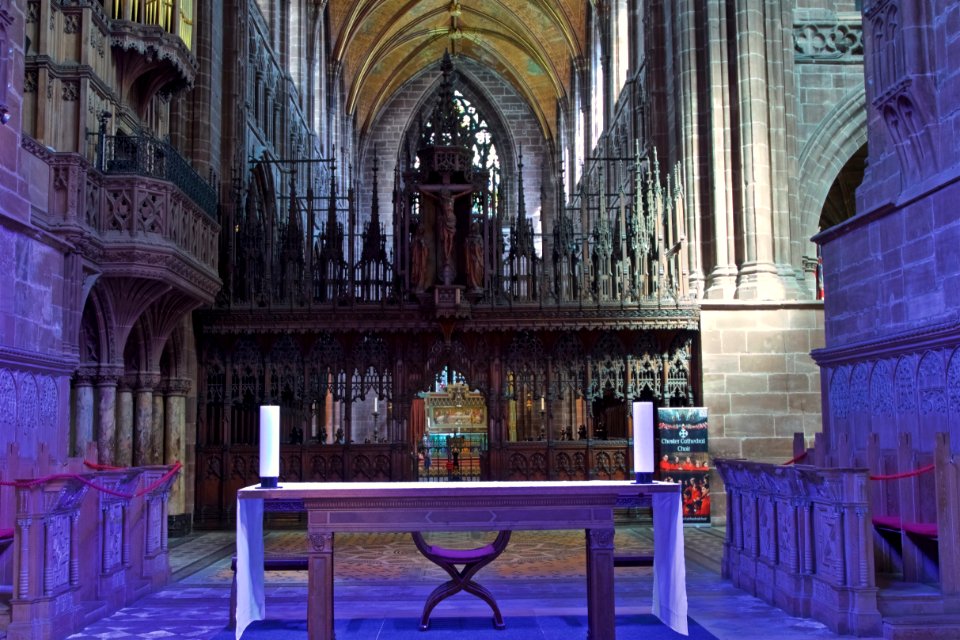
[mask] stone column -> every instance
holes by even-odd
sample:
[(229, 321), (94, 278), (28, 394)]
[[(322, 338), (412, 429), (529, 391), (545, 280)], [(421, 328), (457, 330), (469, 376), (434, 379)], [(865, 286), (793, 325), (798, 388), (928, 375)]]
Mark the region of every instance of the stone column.
[(138, 466), (149, 464), (151, 440), (151, 431), (153, 427), (153, 392), (159, 381), (159, 374), (141, 374), (135, 396), (135, 419), (133, 465)]
[(152, 398), (152, 410), (149, 437), (149, 446), (147, 456), (147, 463), (152, 465), (161, 464), (164, 458), (165, 408), (165, 396), (164, 389), (156, 386)]
[(732, 71), (728, 54), (728, 11), (721, 3), (709, 2), (707, 6), (707, 57), (709, 61), (708, 76), (709, 80), (708, 99), (716, 107), (710, 110), (710, 144), (714, 151), (706, 179), (710, 187), (700, 204), (706, 205), (708, 201), (712, 214), (709, 218), (709, 239), (705, 245), (712, 246), (712, 252), (708, 247), (707, 256), (712, 254), (704, 297), (711, 299), (729, 299), (735, 295), (737, 277), (733, 190), (724, 187), (733, 180), (732, 136), (733, 132), (730, 83)]
[(74, 376), (73, 382), (74, 398), (74, 439), (73, 454), (83, 456), (89, 443), (97, 442), (94, 432), (95, 405), (93, 383), (95, 372), (88, 367), (81, 367)]
[(772, 88), (768, 81), (771, 68), (776, 61), (770, 59), (772, 53), (767, 46), (767, 40), (772, 37), (763, 12), (758, 11), (754, 0), (737, 0), (735, 4), (737, 39), (737, 87), (739, 98), (737, 127), (742, 150), (740, 182), (742, 186), (742, 201), (738, 214), (740, 226), (739, 237), (743, 247), (743, 257), (738, 275), (736, 298), (753, 299), (764, 298), (783, 299), (785, 291), (774, 262), (775, 228), (775, 149), (771, 149), (772, 137), (780, 133), (771, 119), (772, 114), (769, 95)]
[(131, 466), (133, 462), (133, 440), (134, 420), (133, 381), (128, 378), (121, 378), (118, 384), (117, 409), (117, 456), (116, 461), (119, 466)]
[(677, 79), (677, 111), (681, 114), (683, 175), (685, 203), (682, 224), (686, 231), (690, 291), (696, 295), (703, 292), (705, 283), (701, 261), (700, 223), (698, 215), (700, 208), (700, 191), (704, 183), (699, 162), (701, 150), (705, 145), (700, 139), (701, 105), (700, 87), (701, 83), (699, 76), (704, 71), (698, 61), (701, 52), (697, 40), (696, 8), (694, 0), (684, 0), (667, 5), (673, 7), (674, 26), (678, 35), (674, 41)]
[[(186, 396), (190, 388), (190, 381), (185, 379), (171, 379), (167, 385), (166, 390), (164, 418), (165, 426), (163, 431), (164, 437), (164, 444), (163, 463), (170, 465), (179, 462), (184, 465), (186, 461), (185, 434)], [(186, 516), (185, 501), (185, 475), (182, 471), (176, 478), (172, 486), (168, 504), (168, 509), (171, 517)]]
[(120, 372), (105, 368), (101, 368), (96, 381), (97, 391), (98, 428), (97, 439), (98, 458), (100, 463), (111, 465), (116, 462), (116, 404), (117, 384), (120, 376)]

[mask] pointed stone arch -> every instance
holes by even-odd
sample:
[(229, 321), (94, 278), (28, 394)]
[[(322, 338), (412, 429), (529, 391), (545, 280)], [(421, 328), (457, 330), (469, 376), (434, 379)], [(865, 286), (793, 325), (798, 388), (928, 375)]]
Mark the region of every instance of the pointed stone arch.
[[(841, 171), (849, 158), (867, 143), (867, 119), (865, 89), (861, 87), (849, 93), (823, 118), (819, 127), (813, 132), (800, 154), (798, 165), (798, 181), (802, 186), (799, 205), (801, 232), (799, 237), (809, 239), (819, 231), (820, 213), (834, 180)], [(801, 250), (808, 255), (816, 255), (809, 244)]]
[(107, 363), (116, 361), (120, 354), (114, 353), (115, 340), (113, 334), (114, 321), (112, 323), (113, 311), (109, 296), (103, 296), (95, 286), (90, 293), (81, 316), (80, 343), (80, 359), (82, 363)]

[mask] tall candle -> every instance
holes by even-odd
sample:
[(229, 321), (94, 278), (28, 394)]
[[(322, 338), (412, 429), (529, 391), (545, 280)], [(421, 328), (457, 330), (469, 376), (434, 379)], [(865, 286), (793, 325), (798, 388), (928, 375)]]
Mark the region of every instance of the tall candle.
[(279, 475), (280, 449), (280, 407), (276, 405), (265, 405), (260, 407), (260, 442), (259, 473), (261, 480), (261, 487), (271, 488), (276, 487)]
[(634, 402), (632, 408), (634, 469), (638, 482), (650, 482), (654, 468), (654, 411), (653, 404), (649, 402)]
[(374, 413), (378, 413), (378, 398), (376, 395), (374, 398), (374, 406), (373, 411)]

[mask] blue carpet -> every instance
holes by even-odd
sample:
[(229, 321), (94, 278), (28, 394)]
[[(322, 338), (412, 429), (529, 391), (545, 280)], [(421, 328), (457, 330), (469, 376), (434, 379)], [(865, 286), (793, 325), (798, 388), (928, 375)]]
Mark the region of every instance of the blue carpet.
[[(434, 618), (428, 631), (419, 631), (418, 620), (411, 618), (359, 619), (336, 622), (334, 630), (337, 640), (561, 640), (585, 639), (587, 635), (587, 617), (572, 615), (568, 616), (512, 617), (506, 619), (507, 629), (494, 630), (491, 618)], [(617, 638), (642, 638), (646, 640), (716, 640), (716, 637), (692, 620), (688, 620), (690, 636), (683, 636), (671, 630), (651, 614), (643, 615), (622, 615), (616, 617)], [(289, 620), (265, 620), (249, 625), (241, 640), (306, 640), (306, 621)], [(210, 640), (233, 640), (235, 632), (225, 630)]]

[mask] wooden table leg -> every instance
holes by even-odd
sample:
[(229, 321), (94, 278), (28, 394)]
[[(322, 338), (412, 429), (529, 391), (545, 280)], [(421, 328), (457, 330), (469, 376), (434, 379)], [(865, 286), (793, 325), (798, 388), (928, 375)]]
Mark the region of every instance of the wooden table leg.
[(333, 602), (334, 598), (334, 533), (309, 533), (310, 547), (308, 562), (307, 627), (308, 631), (308, 640), (334, 640)]
[(588, 624), (588, 640), (615, 640), (614, 567), (614, 528), (586, 530), (586, 565)]

